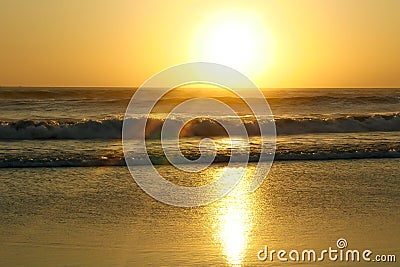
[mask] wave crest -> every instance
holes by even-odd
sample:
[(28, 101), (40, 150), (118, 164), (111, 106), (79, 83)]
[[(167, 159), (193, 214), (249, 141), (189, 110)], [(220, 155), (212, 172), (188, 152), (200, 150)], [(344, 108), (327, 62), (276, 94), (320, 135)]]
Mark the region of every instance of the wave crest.
[[(121, 139), (121, 133), (123, 120), (114, 118), (115, 119), (93, 120), (67, 121), (63, 120), (55, 121), (43, 121), (23, 120), (7, 122), (7, 121), (0, 122), (0, 139), (30, 140), (39, 139)], [(376, 114), (365, 116), (348, 116), (336, 118), (281, 118), (275, 120), (278, 135), (291, 135), (313, 133), (348, 133), (357, 132), (400, 131), (400, 113), (388, 115), (380, 115)], [(196, 119), (189, 122), (181, 133), (182, 137), (209, 136), (226, 136), (226, 132), (219, 124), (212, 120), (208, 119)], [(151, 118), (147, 122), (147, 128), (146, 137), (154, 139), (159, 138), (159, 134), (163, 123), (162, 119)], [(247, 117), (244, 123), (248, 133), (251, 137), (259, 135), (259, 131), (257, 123)], [(147, 120), (144, 118), (134, 118), (128, 119), (130, 124), (134, 126), (140, 120)], [(226, 124), (233, 123), (226, 117)]]

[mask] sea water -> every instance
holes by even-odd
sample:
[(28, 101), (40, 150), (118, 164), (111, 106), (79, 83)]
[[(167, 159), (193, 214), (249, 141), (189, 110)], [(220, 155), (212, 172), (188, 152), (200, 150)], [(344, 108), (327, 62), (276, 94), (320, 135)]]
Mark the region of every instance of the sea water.
[[(120, 141), (124, 112), (134, 89), (118, 88), (0, 88), (0, 180), (0, 266), (266, 266), (305, 265), (299, 262), (288, 262), (268, 259), (264, 262), (258, 259), (258, 253), (266, 246), (271, 250), (297, 250), (312, 249), (319, 252), (330, 247), (337, 249), (337, 239), (346, 239), (349, 249), (370, 250), (376, 255), (400, 255), (399, 239), (400, 203), (399, 179), (400, 137), (400, 89), (277, 89), (263, 90), (272, 109), (278, 133), (277, 140), (276, 161), (261, 187), (252, 194), (247, 191), (247, 183), (255, 169), (255, 163), (250, 162), (246, 170), (246, 177), (228, 196), (207, 206), (192, 208), (172, 207), (154, 200), (137, 186), (125, 165)], [(240, 140), (233, 142), (211, 120), (194, 121), (180, 141), (182, 153), (188, 157), (197, 157), (199, 140), (206, 136), (214, 139), (218, 150), (215, 163), (200, 173), (182, 173), (164, 160), (157, 134), (149, 133), (147, 143), (149, 154), (157, 170), (175, 183), (188, 186), (197, 186), (210, 182), (227, 169), (231, 149), (248, 147), (253, 162), (257, 160), (261, 140), (256, 132), (250, 132), (250, 141)], [(193, 96), (188, 93), (165, 97), (150, 119), (160, 126), (168, 107)], [(239, 110), (245, 123), (251, 125), (254, 120), (241, 106), (237, 99), (218, 96)], [(338, 266), (358, 265), (367, 263), (332, 262), (327, 259), (309, 264), (315, 265)], [(137, 113), (128, 119), (144, 120), (139, 106)], [(149, 89), (149, 99), (144, 101), (143, 108), (153, 100)], [(174, 119), (179, 120), (192, 114), (188, 113)], [(383, 263), (371, 262), (372, 266), (383, 266)], [(229, 171), (235, 176), (236, 171), (233, 166)], [(220, 117), (230, 123), (230, 117)], [(397, 263), (385, 263), (386, 267)], [(137, 168), (147, 168), (138, 164)]]

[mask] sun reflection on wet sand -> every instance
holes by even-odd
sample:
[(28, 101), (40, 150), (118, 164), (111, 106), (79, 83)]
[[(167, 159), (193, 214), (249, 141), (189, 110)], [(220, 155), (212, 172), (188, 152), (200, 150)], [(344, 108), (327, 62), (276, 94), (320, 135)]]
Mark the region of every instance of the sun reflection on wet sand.
[[(215, 238), (221, 246), (222, 253), (226, 259), (227, 264), (234, 266), (242, 266), (245, 256), (247, 248), (250, 242), (250, 234), (252, 226), (252, 220), (253, 212), (251, 199), (249, 197), (247, 176), (248, 178), (250, 170), (246, 170), (246, 176), (234, 190), (226, 197), (219, 202), (217, 208), (217, 217), (215, 221)], [(231, 169), (226, 169), (232, 177), (241, 173), (241, 171), (236, 168), (229, 168)]]

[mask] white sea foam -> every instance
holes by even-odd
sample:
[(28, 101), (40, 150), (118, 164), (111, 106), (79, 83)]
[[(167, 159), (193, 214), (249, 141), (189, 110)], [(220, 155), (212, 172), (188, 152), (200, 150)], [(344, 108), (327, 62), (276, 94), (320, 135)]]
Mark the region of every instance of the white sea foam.
[[(105, 120), (55, 121), (43, 121), (23, 120), (8, 122), (0, 122), (0, 139), (14, 139), (18, 140), (23, 139), (31, 140), (36, 139), (117, 139), (121, 138), (121, 130), (123, 121), (119, 119), (103, 119)], [(400, 131), (400, 114), (384, 115), (373, 114), (365, 116), (348, 116), (328, 119), (320, 118), (282, 118), (275, 121), (277, 129), (278, 135), (288, 135), (312, 133), (340, 133), (389, 131)], [(189, 122), (183, 134), (183, 137), (205, 136), (226, 136), (225, 130), (215, 121), (206, 118), (204, 119), (197, 119)], [(146, 133), (148, 138), (158, 138), (163, 124), (163, 119), (149, 119), (147, 122), (150, 130)], [(254, 136), (260, 135), (257, 125), (250, 118), (245, 118), (245, 126), (249, 135)], [(140, 120), (145, 120), (145, 118), (133, 118), (128, 120), (133, 130), (136, 123)], [(225, 118), (223, 123), (230, 124), (234, 123), (229, 118)]]

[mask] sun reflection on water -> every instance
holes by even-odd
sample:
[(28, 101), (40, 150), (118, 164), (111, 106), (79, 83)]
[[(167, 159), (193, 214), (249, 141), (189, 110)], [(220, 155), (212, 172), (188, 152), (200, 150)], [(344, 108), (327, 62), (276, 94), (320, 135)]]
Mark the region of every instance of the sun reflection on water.
[[(228, 264), (234, 266), (242, 266), (245, 256), (247, 248), (250, 242), (250, 233), (252, 226), (252, 219), (253, 211), (250, 197), (249, 199), (248, 185), (248, 181), (245, 179), (249, 176), (246, 168), (246, 176), (241, 182), (229, 195), (219, 202), (217, 209), (218, 209), (217, 213), (215, 237), (218, 243), (220, 243), (222, 252), (225, 257)], [(241, 171), (236, 168), (231, 168), (226, 170), (233, 176), (240, 174)]]

